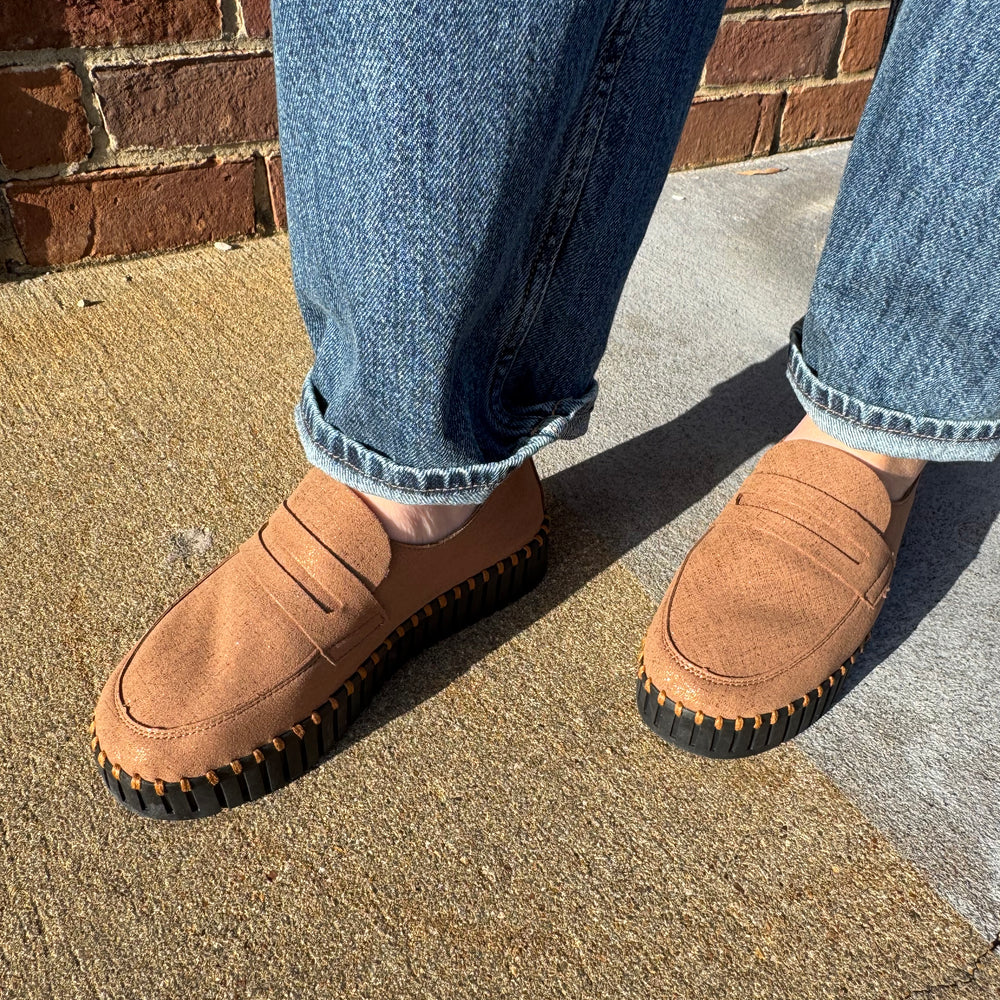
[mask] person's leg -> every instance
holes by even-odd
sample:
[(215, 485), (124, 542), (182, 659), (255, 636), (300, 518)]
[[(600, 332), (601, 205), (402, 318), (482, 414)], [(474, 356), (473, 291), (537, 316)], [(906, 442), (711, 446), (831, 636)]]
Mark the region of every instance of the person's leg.
[(316, 356), (295, 415), (308, 459), (326, 473), (370, 497), (372, 504), (468, 505), (480, 503), (508, 473), (547, 442), (583, 432), (597, 391), (594, 379), (621, 289), (661, 188), (704, 60), (721, 16), (722, 0), (571, 0), (515, 5), (487, 0), (437, 0), (375, 12), (359, 0), (273, 0), (275, 45), (283, 164), (296, 290)]
[(1000, 62), (1000, 11), (964, 0), (904, 1), (853, 144), (805, 318), (793, 328), (788, 377), (814, 425), (849, 446), (904, 459), (938, 461), (991, 460), (1000, 455), (1000, 268), (1000, 104), (995, 95)]
[[(399, 664), (424, 646), (521, 596), (542, 578), (547, 558), (547, 522), (530, 455), (548, 441), (583, 430), (596, 390), (593, 378), (621, 288), (660, 189), (721, 10), (723, 0), (557, 0), (521, 5), (485, 0), (427, 0), (407, 5), (374, 5), (356, 0), (275, 0), (273, 7), (281, 140), (296, 291), (317, 354), (296, 414), (307, 455), (316, 466), (262, 528), (164, 614), (109, 677), (96, 710), (93, 750), (111, 794), (137, 812), (166, 819), (200, 816), (268, 794), (317, 764)], [(456, 518), (442, 528), (441, 504)]]
[(645, 723), (674, 745), (713, 757), (740, 756), (758, 752), (797, 734), (830, 706), (885, 601), (917, 477), (925, 461), (992, 460), (1000, 453), (1000, 325), (995, 306), (1000, 238), (1000, 105), (993, 98), (1000, 61), (1000, 14), (969, 2), (905, 0), (849, 156), (806, 317), (792, 328), (788, 375), (808, 415), (783, 441), (770, 450), (678, 570), (646, 636), (639, 669), (638, 706)]

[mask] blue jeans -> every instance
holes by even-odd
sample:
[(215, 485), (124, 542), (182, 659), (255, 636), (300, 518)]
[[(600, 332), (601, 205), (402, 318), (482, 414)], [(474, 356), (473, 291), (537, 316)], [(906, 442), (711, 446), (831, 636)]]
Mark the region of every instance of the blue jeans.
[[(665, 178), (703, 62), (721, 17), (723, 0), (548, 0), (534, 5), (490, 0), (426, 0), (375, 6), (356, 0), (272, 0), (281, 139), (294, 276), (300, 306), (316, 355), (295, 414), (308, 459), (356, 489), (410, 503), (480, 503), (510, 470), (547, 443), (584, 432), (597, 390), (594, 379), (621, 290)], [(994, 39), (1000, 20), (960, 0), (909, 0), (899, 19), (848, 166), (805, 323), (793, 333), (789, 372), (801, 400), (821, 427), (854, 445), (907, 457), (992, 459), (1000, 452), (1000, 339), (989, 293), (1000, 246), (996, 223), (1000, 109), (989, 99), (998, 64)]]

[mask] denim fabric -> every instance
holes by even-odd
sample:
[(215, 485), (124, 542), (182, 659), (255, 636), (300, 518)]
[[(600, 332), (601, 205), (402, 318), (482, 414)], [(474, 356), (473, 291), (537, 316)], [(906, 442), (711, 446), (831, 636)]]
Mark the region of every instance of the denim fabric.
[(310, 461), (352, 487), (404, 502), (480, 502), (511, 469), (548, 442), (584, 431), (597, 389), (594, 379), (622, 286), (662, 186), (704, 60), (718, 26), (724, 0), (553, 0), (519, 5), (491, 0), (272, 0), (282, 153), (294, 275), (299, 304), (316, 353), (295, 417)]
[(904, 0), (851, 151), (805, 318), (793, 328), (788, 374), (801, 401), (820, 428), (853, 446), (892, 455), (933, 460), (993, 460), (1000, 454), (1000, 94), (1000, 9), (976, 0)]

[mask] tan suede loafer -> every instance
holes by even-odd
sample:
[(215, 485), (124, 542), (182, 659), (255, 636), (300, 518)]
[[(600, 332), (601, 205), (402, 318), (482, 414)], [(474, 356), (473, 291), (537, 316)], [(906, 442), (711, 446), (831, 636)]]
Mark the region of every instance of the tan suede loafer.
[(509, 476), (461, 528), (440, 542), (420, 546), (391, 541), (369, 506), (352, 491), (314, 468), (257, 533), (170, 607), (146, 633), (108, 679), (96, 708), (92, 747), (106, 787), (117, 800), (141, 815), (164, 819), (198, 818), (259, 798), (291, 782), (327, 756), (353, 720), (402, 661), (441, 638), (520, 597), (540, 580), (546, 569), (548, 529), (537, 475), (530, 460)]
[(723, 758), (742, 757), (763, 751), (797, 735), (823, 713), (839, 695), (844, 677), (866, 640), (886, 598), (898, 550), (916, 488), (894, 504), (878, 476), (863, 462), (834, 447), (796, 439), (772, 447), (679, 568), (648, 630), (639, 659), (637, 702), (643, 721), (667, 742), (698, 755)]

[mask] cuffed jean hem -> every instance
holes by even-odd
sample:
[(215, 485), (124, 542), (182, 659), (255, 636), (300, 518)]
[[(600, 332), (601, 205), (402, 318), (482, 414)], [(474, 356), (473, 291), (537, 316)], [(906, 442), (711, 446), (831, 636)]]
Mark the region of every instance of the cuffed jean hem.
[(806, 362), (800, 349), (801, 320), (792, 327), (787, 376), (800, 402), (814, 422), (820, 429), (851, 447), (897, 457), (939, 462), (958, 461), (993, 461), (1000, 455), (1000, 421), (953, 421), (914, 416), (868, 403), (838, 390), (820, 380)]
[(596, 388), (585, 398), (565, 401), (566, 414), (552, 416), (536, 426), (509, 457), (497, 461), (458, 467), (424, 469), (397, 464), (381, 454), (347, 437), (324, 419), (319, 410), (307, 379), (301, 400), (295, 410), (295, 421), (307, 459), (326, 474), (352, 488), (368, 494), (406, 504), (446, 504), (453, 505), (482, 503), (507, 475), (542, 448), (556, 440), (577, 437), (585, 433), (596, 395)]

